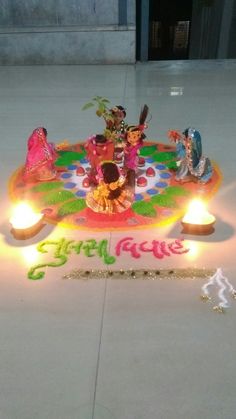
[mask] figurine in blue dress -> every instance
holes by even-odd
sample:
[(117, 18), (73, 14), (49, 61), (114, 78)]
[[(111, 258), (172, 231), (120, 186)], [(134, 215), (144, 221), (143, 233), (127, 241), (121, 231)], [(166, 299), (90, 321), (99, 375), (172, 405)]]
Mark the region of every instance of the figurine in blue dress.
[[(196, 181), (204, 184), (210, 181), (213, 172), (211, 163), (208, 157), (205, 157), (202, 153), (202, 144), (201, 137), (199, 132), (193, 128), (187, 128), (183, 133), (183, 135), (176, 138), (170, 136), (176, 144), (177, 159), (180, 163), (176, 175), (176, 180), (181, 182)], [(171, 133), (175, 133), (173, 130)]]

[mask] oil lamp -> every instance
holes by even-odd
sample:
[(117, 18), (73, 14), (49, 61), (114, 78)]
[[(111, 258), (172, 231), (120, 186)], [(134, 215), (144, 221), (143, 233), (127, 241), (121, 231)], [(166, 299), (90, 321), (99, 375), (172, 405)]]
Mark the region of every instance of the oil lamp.
[(185, 215), (182, 220), (183, 229), (183, 233), (206, 235), (213, 233), (214, 229), (215, 217), (207, 211), (206, 206), (203, 201), (198, 199), (194, 199), (194, 200), (190, 202), (187, 213)]
[(10, 223), (12, 226), (11, 232), (16, 239), (27, 239), (32, 237), (38, 233), (43, 227), (43, 222), (44, 214), (34, 211), (32, 207), (26, 202), (19, 202), (13, 209), (12, 213), (12, 217), (10, 219)]

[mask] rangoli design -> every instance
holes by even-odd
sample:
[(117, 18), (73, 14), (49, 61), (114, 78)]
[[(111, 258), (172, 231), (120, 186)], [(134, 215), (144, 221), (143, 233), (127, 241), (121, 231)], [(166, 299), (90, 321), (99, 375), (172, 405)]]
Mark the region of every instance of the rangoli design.
[(58, 157), (55, 163), (56, 175), (52, 180), (29, 181), (25, 182), (24, 175), (24, 168), (20, 167), (12, 176), (9, 183), (10, 196), (13, 201), (24, 200), (33, 202), (35, 207), (44, 214), (47, 222), (74, 229), (103, 230), (120, 230), (141, 229), (149, 227), (166, 225), (179, 219), (183, 214), (189, 201), (194, 196), (200, 196), (208, 201), (217, 190), (221, 180), (220, 170), (216, 164), (212, 162), (213, 172), (210, 181), (204, 184), (196, 182), (177, 182), (176, 177), (177, 168), (176, 163), (176, 146), (153, 142), (145, 142), (145, 146), (140, 149), (135, 184), (134, 200), (130, 208), (121, 213), (111, 214), (96, 213), (86, 206), (86, 197), (91, 188), (88, 176), (90, 169), (90, 165), (86, 157), (86, 151), (82, 142), (58, 151)]

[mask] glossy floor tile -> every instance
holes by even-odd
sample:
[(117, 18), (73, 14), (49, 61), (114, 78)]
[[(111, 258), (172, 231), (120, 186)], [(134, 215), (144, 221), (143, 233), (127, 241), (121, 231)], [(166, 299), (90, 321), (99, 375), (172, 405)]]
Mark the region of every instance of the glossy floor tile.
[[(121, 417), (126, 419), (159, 418), (167, 419), (182, 418), (196, 418), (203, 417), (220, 419), (233, 417), (234, 413), (235, 358), (231, 349), (235, 341), (232, 331), (234, 327), (236, 309), (232, 308), (230, 314), (219, 318), (205, 305), (199, 301), (199, 291), (202, 281), (190, 281), (169, 282), (162, 281), (119, 281), (109, 282), (107, 292), (96, 398), (99, 403), (108, 407), (117, 419)], [(224, 390), (221, 379), (225, 382)]]
[[(236, 302), (230, 297), (230, 307), (224, 316), (211, 310), (217, 301), (217, 291), (213, 292), (213, 303), (202, 303), (199, 297), (205, 280), (201, 278), (180, 280), (129, 280), (124, 276), (114, 279), (94, 279), (92, 270), (111, 270), (98, 255), (70, 254), (66, 263), (59, 268), (47, 266), (36, 268), (46, 270), (42, 280), (29, 280), (26, 275), (33, 264), (45, 264), (45, 258), (55, 261), (53, 248), (48, 249), (48, 253), (39, 255), (36, 249), (37, 242), (46, 239), (57, 241), (64, 237), (71, 240), (106, 239), (110, 254), (117, 257), (112, 269), (134, 269), (221, 268), (235, 288), (236, 208), (235, 130), (236, 88), (236, 60), (182, 61), (113, 66), (76, 66), (0, 67), (0, 163), (1, 177), (0, 248), (1, 252), (0, 337), (1, 348), (0, 419), (198, 419), (233, 419), (235, 415), (236, 364), (234, 355)], [(216, 217), (216, 231), (210, 236), (189, 236), (182, 233), (179, 221), (170, 226), (136, 231), (92, 231), (68, 230), (47, 224), (36, 238), (22, 242), (14, 239), (10, 231), (9, 219), (11, 204), (7, 189), (8, 179), (18, 167), (24, 164), (27, 140), (33, 129), (39, 126), (46, 126), (51, 141), (60, 142), (65, 139), (73, 144), (103, 130), (103, 121), (97, 118), (93, 109), (83, 111), (81, 107), (97, 95), (107, 97), (113, 105), (124, 105), (127, 110), (127, 121), (132, 124), (137, 122), (141, 107), (147, 102), (150, 108), (149, 127), (146, 133), (148, 139), (168, 143), (167, 133), (169, 129), (183, 130), (191, 125), (201, 132), (204, 153), (219, 164), (223, 179), (219, 190), (209, 203), (210, 210)], [(157, 239), (169, 241), (182, 237), (190, 251), (184, 255), (155, 259), (151, 253), (135, 258), (123, 249), (116, 255), (117, 242), (127, 237), (134, 242)], [(87, 280), (75, 279), (69, 276), (74, 269), (87, 269), (91, 271)]]

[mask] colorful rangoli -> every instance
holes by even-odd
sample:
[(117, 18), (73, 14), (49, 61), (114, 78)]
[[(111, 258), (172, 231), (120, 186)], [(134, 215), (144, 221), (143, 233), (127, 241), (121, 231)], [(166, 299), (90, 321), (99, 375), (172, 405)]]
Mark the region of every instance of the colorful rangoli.
[(104, 214), (96, 213), (86, 206), (86, 195), (91, 189), (88, 181), (89, 163), (86, 157), (86, 152), (82, 143), (77, 144), (59, 152), (59, 156), (55, 164), (57, 171), (57, 177), (50, 181), (24, 182), (23, 175), (23, 167), (19, 168), (12, 176), (9, 183), (10, 196), (13, 201), (26, 200), (32, 202), (36, 208), (45, 214), (45, 218), (48, 223), (58, 224), (62, 226), (75, 229), (99, 230), (126, 230), (165, 225), (175, 221), (182, 216), (190, 199), (197, 196), (209, 200), (219, 187), (221, 176), (219, 169), (213, 162), (213, 175), (210, 181), (205, 184), (192, 182), (184, 183), (176, 182), (175, 178), (176, 168), (176, 154), (175, 147), (153, 142), (146, 142), (140, 151), (140, 156), (135, 188), (134, 201), (131, 207), (123, 213), (113, 214)]

